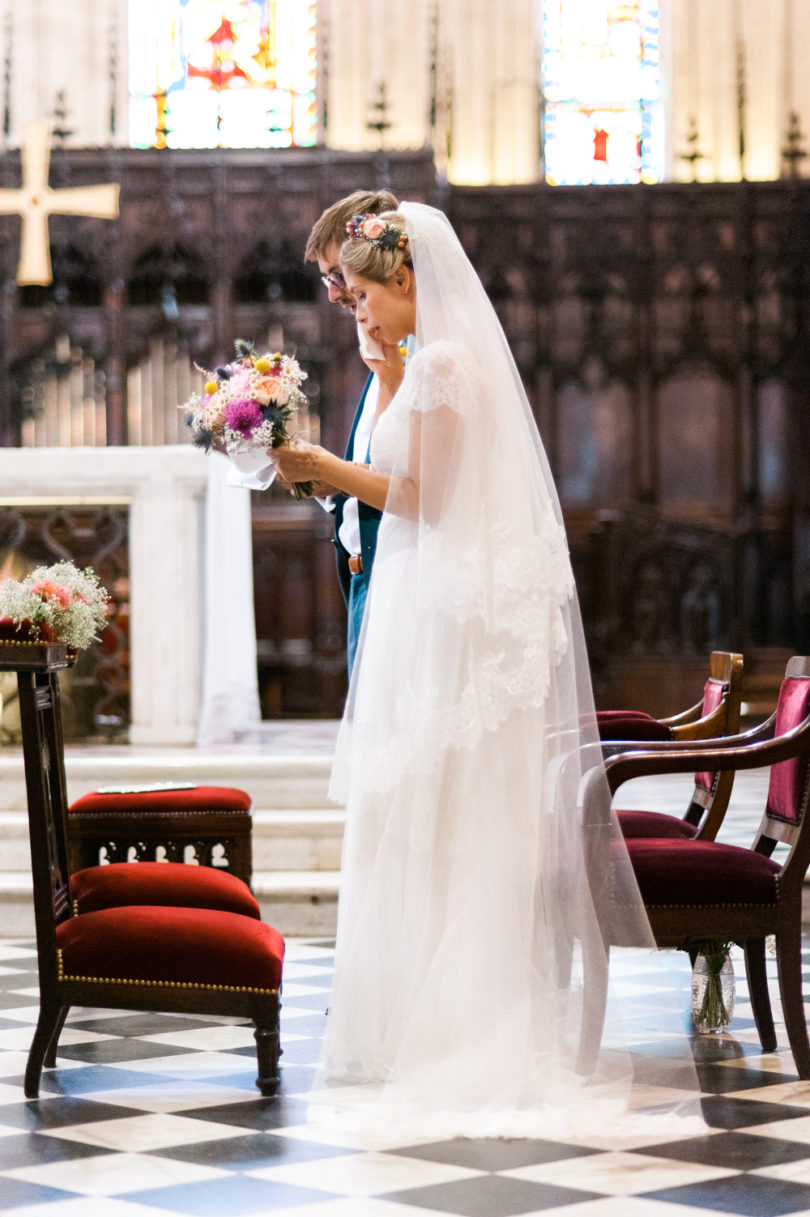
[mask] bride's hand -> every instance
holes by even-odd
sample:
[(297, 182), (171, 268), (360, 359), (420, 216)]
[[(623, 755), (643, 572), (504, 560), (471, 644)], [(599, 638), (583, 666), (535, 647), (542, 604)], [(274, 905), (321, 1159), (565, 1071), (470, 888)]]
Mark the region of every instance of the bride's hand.
[(292, 442), (270, 449), (269, 454), (281, 478), (286, 482), (318, 481), (317, 464), (318, 456), (324, 451), (321, 447), (295, 438)]
[(398, 344), (391, 345), (383, 344), (384, 359), (378, 359), (364, 358), (364, 361), (371, 372), (378, 376), (381, 386), (386, 389), (391, 398), (396, 392), (402, 381), (404, 373), (404, 359)]

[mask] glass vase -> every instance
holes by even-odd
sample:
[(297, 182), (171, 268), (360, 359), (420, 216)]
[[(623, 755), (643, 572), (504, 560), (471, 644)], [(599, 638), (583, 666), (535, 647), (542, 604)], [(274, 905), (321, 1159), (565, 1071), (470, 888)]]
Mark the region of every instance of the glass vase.
[(735, 983), (733, 965), (728, 951), (716, 954), (699, 953), (694, 962), (691, 990), (692, 1014), (695, 1027), (699, 1034), (716, 1034), (726, 1031), (732, 1019), (735, 997)]

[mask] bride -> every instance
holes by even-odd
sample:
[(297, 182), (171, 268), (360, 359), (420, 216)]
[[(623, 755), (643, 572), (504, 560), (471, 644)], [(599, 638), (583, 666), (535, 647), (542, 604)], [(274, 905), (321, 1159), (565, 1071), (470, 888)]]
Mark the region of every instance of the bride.
[[(311, 1119), (442, 1136), (560, 1136), (600, 1129), (631, 1107), (689, 1099), (697, 1090), (686, 1038), (659, 1008), (654, 1029), (639, 1027), (633, 1006), (633, 1037), (667, 1039), (666, 1057), (647, 1056), (636, 1083), (619, 1003), (609, 996), (603, 1020), (607, 965), (602, 930), (622, 907), (621, 941), (654, 945), (619, 831), (584, 833), (579, 794), (586, 771), (598, 756), (588, 664), (559, 504), (538, 431), (500, 323), (445, 215), (422, 204), (405, 203), (393, 214), (354, 217), (341, 252), (342, 273), (357, 303), (357, 319), (391, 356), (409, 334), (417, 340), (398, 390), (380, 404), (368, 468), (350, 464), (317, 446), (301, 443), (273, 452), (284, 479), (323, 481), (384, 509), (365, 623), (337, 745), (331, 795), (348, 806), (334, 977), (319, 1090), (312, 1097)], [(603, 820), (610, 825), (607, 786), (603, 782)]]

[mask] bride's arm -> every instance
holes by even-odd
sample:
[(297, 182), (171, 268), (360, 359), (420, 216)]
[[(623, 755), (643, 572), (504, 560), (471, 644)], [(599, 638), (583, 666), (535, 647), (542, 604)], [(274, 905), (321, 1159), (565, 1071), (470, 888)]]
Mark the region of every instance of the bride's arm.
[(408, 445), (408, 474), (391, 476), (386, 511), (415, 521), (420, 520), (430, 525), (436, 525), (442, 516), (448, 496), (456, 482), (455, 469), (459, 436), (459, 415), (451, 407), (439, 406), (426, 412), (412, 411), (409, 420)]
[[(361, 500), (370, 506), (380, 510), (385, 509), (390, 479), (366, 466), (344, 460), (320, 446), (295, 439), (291, 444), (272, 449), (270, 453), (283, 483), (313, 481)], [(365, 359), (367, 366), (378, 378), (377, 413), (381, 414), (394, 398), (402, 382), (404, 365), (399, 345), (384, 345), (385, 358), (381, 360)], [(324, 494), (319, 485), (315, 493)]]

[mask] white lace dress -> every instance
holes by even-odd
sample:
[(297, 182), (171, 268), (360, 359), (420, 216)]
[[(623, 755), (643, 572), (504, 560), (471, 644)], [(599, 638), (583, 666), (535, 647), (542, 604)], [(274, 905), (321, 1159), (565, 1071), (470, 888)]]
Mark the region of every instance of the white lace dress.
[(626, 1101), (631, 1069), (614, 1040), (587, 1081), (576, 1072), (583, 1004), (577, 944), (600, 941), (597, 912), (586, 879), (574, 791), (564, 779), (575, 682), (568, 643), (573, 583), (563, 531), (550, 502), (523, 492), (535, 467), (522, 452), (501, 451), (488, 395), (479, 390), (482, 369), (470, 369), (470, 353), (441, 340), (412, 357), (399, 392), (377, 425), (372, 446), (373, 465), (393, 478), (388, 506), (382, 521), (361, 646), (336, 754), (332, 796), (348, 803), (334, 985), (330, 1001), (323, 1069), (310, 1110), (312, 1122), (426, 1135), (562, 1136), (613, 1118)]

